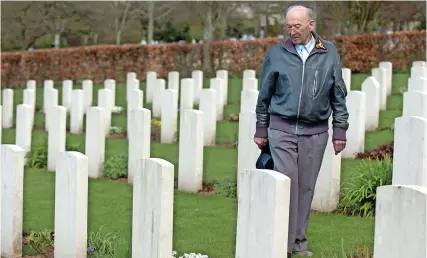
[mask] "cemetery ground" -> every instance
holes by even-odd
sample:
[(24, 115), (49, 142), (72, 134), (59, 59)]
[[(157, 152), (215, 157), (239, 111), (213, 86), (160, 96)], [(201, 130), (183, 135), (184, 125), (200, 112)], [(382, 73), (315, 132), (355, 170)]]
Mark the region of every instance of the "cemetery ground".
[[(174, 200), (173, 249), (180, 253), (200, 252), (215, 258), (234, 258), (237, 215), (237, 198), (222, 196), (215, 188), (213, 192), (194, 194), (186, 193), (175, 190)], [(98, 232), (102, 226), (102, 232), (116, 235), (121, 241), (112, 241), (116, 246), (117, 257), (130, 257), (130, 252), (132, 220), (132, 186), (124, 180), (114, 180), (107, 178), (89, 179), (88, 228), (88, 239), (91, 232)], [(346, 257), (345, 253), (354, 257), (366, 246), (369, 251), (373, 250), (374, 218), (368, 217), (343, 215), (339, 212), (329, 213), (312, 212), (308, 229), (309, 247), (314, 253), (314, 257)], [(224, 120), (217, 123), (216, 147), (204, 147), (203, 181), (206, 186), (212, 186), (219, 182), (223, 186), (234, 185), (236, 181), (237, 157), (238, 121), (227, 121), (227, 117), (238, 116), (240, 105), (239, 101), (242, 88), (242, 79), (229, 78), (228, 103), (224, 108)], [(44, 169), (26, 167), (24, 178), (24, 205), (23, 228), (24, 232), (45, 230), (53, 231), (54, 219), (55, 174)], [(405, 73), (393, 73), (393, 91), (387, 102), (387, 110), (380, 112), (380, 126), (376, 131), (366, 131), (365, 151), (372, 150), (380, 145), (393, 141), (393, 131), (394, 119), (402, 114), (403, 93), (406, 89), (409, 75)], [(152, 128), (151, 157), (162, 158), (172, 163), (175, 167), (175, 179), (177, 179), (178, 163), (178, 143), (170, 144), (160, 144), (156, 137), (156, 130)], [(37, 89), (35, 123), (32, 139), (32, 152), (43, 137), (47, 139), (47, 134), (44, 130), (44, 115), (40, 110), (43, 105), (43, 89), (40, 84)], [(124, 133), (120, 133), (106, 139), (106, 163), (118, 155), (127, 155), (128, 143)], [(126, 87), (122, 84), (116, 84), (116, 106), (124, 107), (121, 113), (112, 115), (112, 125), (126, 131)], [(341, 170), (341, 188), (345, 187), (349, 182), (351, 177), (358, 173), (358, 165), (363, 161), (359, 159), (343, 159)], [(85, 135), (70, 134), (68, 130), (69, 126), (69, 114), (67, 122), (66, 150), (76, 149), (84, 153)], [(15, 129), (3, 128), (2, 144), (15, 144)], [(351, 90), (359, 90), (363, 81), (370, 74), (352, 74)], [(14, 106), (23, 102), (23, 89), (15, 89), (14, 94)], [(34, 251), (27, 245), (23, 247), (24, 255), (35, 255)], [(62, 81), (55, 81), (55, 87), (61, 97)], [(151, 107), (145, 103), (145, 82), (141, 81), (141, 88), (144, 92), (144, 107)], [(94, 85), (93, 92), (97, 92), (103, 85)], [(209, 79), (204, 79), (204, 88), (209, 88)], [(74, 89), (81, 88), (81, 83), (74, 83)], [(97, 103), (97, 94), (93, 94), (93, 103)], [(119, 159), (112, 162), (119, 166)], [(58, 104), (62, 103), (59, 96)]]

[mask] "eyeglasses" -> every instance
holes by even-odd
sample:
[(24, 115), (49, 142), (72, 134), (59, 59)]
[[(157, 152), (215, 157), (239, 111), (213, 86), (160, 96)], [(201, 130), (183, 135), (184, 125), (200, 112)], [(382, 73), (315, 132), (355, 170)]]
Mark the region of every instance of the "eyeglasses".
[(314, 20), (308, 20), (306, 24), (304, 25), (299, 24), (295, 25), (286, 25), (286, 28), (288, 32), (291, 32), (293, 29), (298, 32), (302, 30), (304, 28), (311, 22)]

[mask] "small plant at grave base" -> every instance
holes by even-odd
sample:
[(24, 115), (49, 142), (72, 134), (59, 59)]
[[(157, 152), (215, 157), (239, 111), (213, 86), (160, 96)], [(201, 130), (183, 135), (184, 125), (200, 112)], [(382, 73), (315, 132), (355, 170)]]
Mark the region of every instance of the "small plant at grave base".
[(110, 258), (118, 257), (118, 248), (119, 244), (124, 240), (119, 238), (117, 234), (114, 234), (110, 232), (104, 233), (102, 230), (104, 226), (103, 226), (96, 232), (90, 232), (88, 239), (88, 246), (87, 250), (88, 258), (103, 258), (112, 257)]
[(237, 114), (231, 114), (224, 119), (226, 121), (239, 121), (239, 115)]
[(153, 118), (151, 121), (151, 124), (155, 126), (161, 126), (161, 121), (162, 120)]
[(66, 151), (73, 151), (83, 153), (85, 153), (85, 151), (82, 145), (81, 145), (77, 143), (73, 144), (66, 144)]
[(54, 233), (50, 230), (45, 230), (47, 229), (40, 231), (31, 231), (27, 237), (27, 242), (31, 249), (37, 253), (37, 255), (41, 255), (44, 257), (53, 257), (54, 245)]
[(237, 196), (237, 182), (234, 182), (228, 178), (225, 179), (214, 184), (215, 194), (217, 195), (226, 197), (231, 198), (236, 198)]
[(113, 126), (111, 127), (110, 128), (110, 133), (113, 134), (119, 134), (123, 133), (123, 129), (121, 127), (117, 126)]
[(386, 155), (390, 157), (391, 158), (393, 158), (393, 152), (394, 142), (389, 142), (391, 143), (383, 144), (372, 150), (367, 152), (359, 153), (356, 155), (356, 159), (376, 159), (383, 160)]
[(349, 180), (346, 187), (342, 189), (341, 196), (341, 201), (338, 210), (346, 214), (366, 216), (367, 217), (374, 217), (375, 213), (376, 193), (377, 186), (390, 185), (392, 182), (392, 173), (393, 165), (392, 160), (387, 154), (383, 160), (363, 160), (357, 168), (357, 173), (351, 178)]
[(36, 141), (34, 142), (31, 148), (31, 151), (27, 153), (26, 157), (28, 161), (28, 166), (32, 168), (37, 168), (41, 169), (43, 168), (47, 168), (48, 150), (48, 142), (46, 137), (41, 137)]
[(126, 178), (128, 174), (128, 156), (125, 154), (117, 154), (107, 159), (104, 165), (103, 173), (105, 177), (112, 179)]
[(185, 253), (181, 256), (177, 257), (178, 253), (175, 251), (173, 251), (172, 254), (172, 258), (209, 258), (208, 255), (204, 255), (200, 253)]

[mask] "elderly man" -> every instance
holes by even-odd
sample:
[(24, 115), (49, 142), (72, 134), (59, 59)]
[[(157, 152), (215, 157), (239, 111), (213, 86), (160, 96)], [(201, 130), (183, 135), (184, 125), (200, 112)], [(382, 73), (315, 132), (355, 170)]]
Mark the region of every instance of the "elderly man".
[(300, 5), (296, 5), (289, 8), (286, 15), (286, 26), (289, 38), (283, 42), (274, 45), (265, 55), (261, 77), (261, 87), (256, 108), (257, 124), (254, 139), (259, 148), (269, 145), (274, 164), (274, 170), (284, 174), (291, 179), (290, 206), (288, 241), (288, 257), (293, 253), (299, 256), (312, 256), (312, 252), (308, 251), (308, 241), (306, 235), (312, 201), (316, 182), (329, 136), (328, 132), (329, 124), (329, 118), (332, 113), (332, 123), (333, 129), (332, 142), (336, 154), (342, 151), (346, 144), (346, 131), (348, 127), (348, 115), (345, 98), (347, 94), (346, 87), (341, 74), (340, 56), (332, 43), (322, 39), (314, 31), (314, 22), (311, 9)]

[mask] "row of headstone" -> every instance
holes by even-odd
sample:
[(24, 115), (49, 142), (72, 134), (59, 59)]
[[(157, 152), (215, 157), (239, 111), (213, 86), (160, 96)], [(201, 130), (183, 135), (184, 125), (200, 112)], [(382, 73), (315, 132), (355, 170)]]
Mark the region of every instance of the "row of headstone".
[(411, 70), (411, 76), (408, 81), (408, 91), (404, 93), (403, 110), (402, 116), (395, 119), (393, 155), (393, 164), (392, 185), (382, 186), (377, 188), (375, 220), (374, 256), (395, 258), (400, 257), (427, 257), (427, 251), (425, 243), (427, 242), (427, 213), (427, 194), (427, 91), (427, 67), (424, 61), (413, 62)]
[[(288, 224), (290, 185), (290, 179), (284, 175), (265, 170), (244, 170), (239, 176), (240, 185), (242, 194), (238, 197), (238, 204), (236, 246), (236, 257), (259, 257), (263, 256), (284, 258), (287, 252), (286, 247)], [(165, 160), (156, 158), (144, 158), (139, 160), (133, 176), (132, 234), (132, 257), (144, 258), (159, 257), (171, 257), (173, 245), (174, 165)], [(54, 229), (55, 238), (54, 253), (55, 257), (85, 257), (87, 252), (88, 190), (88, 180), (90, 168), (90, 158), (82, 153), (63, 151), (58, 157), (55, 180), (55, 193), (54, 210), (55, 214)], [(22, 257), (22, 246), (24, 163), (25, 151), (17, 145), (1, 145), (1, 190), (2, 198), (1, 203), (2, 215), (0, 224), (1, 240), (1, 257)], [(192, 111), (188, 110), (182, 115), (188, 122), (197, 121), (201, 130), (201, 112), (196, 110)], [(202, 137), (190, 143), (195, 146), (202, 146)], [(96, 106), (88, 110), (91, 116), (100, 110)], [(136, 116), (145, 113), (141, 110), (131, 112)], [(254, 238), (248, 232), (257, 231), (258, 237)], [(57, 107), (53, 109), (67, 112), (65, 107)], [(191, 189), (193, 185), (185, 185), (180, 187)], [(246, 214), (252, 214), (249, 218)]]

